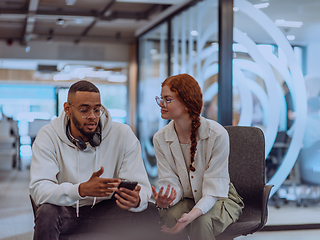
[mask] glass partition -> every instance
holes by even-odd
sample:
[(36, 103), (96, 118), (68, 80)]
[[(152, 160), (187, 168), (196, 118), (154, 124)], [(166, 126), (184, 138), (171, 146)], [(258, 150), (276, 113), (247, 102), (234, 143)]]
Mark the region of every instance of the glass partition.
[(218, 85), (217, 86), (218, 77), (218, 1), (201, 1), (198, 4), (175, 16), (172, 21), (172, 51), (171, 55), (172, 75), (183, 73), (187, 73), (193, 76), (198, 81), (201, 88), (202, 88), (204, 99), (204, 109), (203, 116), (216, 120), (217, 120), (217, 93)]
[(157, 169), (152, 140), (153, 136), (160, 127), (166, 124), (160, 117), (159, 108), (155, 101), (155, 96), (160, 95), (161, 85), (162, 81), (168, 76), (168, 55), (167, 51), (168, 31), (168, 27), (167, 22), (165, 22), (143, 36), (139, 39), (139, 73), (138, 96), (138, 135), (141, 143), (142, 153), (146, 168), (151, 180), (157, 178)]
[[(233, 125), (252, 126), (262, 129), (265, 135), (266, 183), (273, 184), (271, 204), (275, 203), (277, 207), (292, 200), (298, 205), (320, 201), (320, 173), (319, 169), (320, 135), (319, 129), (320, 117), (320, 70), (318, 63), (320, 48), (317, 24), (320, 20), (317, 10), (318, 2), (311, 0), (299, 0), (290, 4), (285, 0), (272, 1), (264, 0), (234, 0), (233, 57)], [(164, 22), (139, 38), (139, 67), (138, 132), (142, 145), (148, 175), (156, 179), (156, 166), (152, 143), (153, 134), (167, 122), (161, 121), (158, 107), (154, 101), (154, 96), (160, 93), (160, 83), (169, 75), (188, 73), (196, 78), (202, 88), (204, 101), (203, 116), (217, 121), (218, 105), (218, 74), (219, 68), (218, 53), (219, 49), (218, 36), (218, 1), (200, 1), (169, 18)], [(169, 49), (165, 48), (169, 39)], [(168, 55), (171, 60), (167, 62)]]
[[(208, 89), (217, 79), (218, 67), (217, 68), (218, 56), (218, 46), (217, 42), (218, 34), (218, 1), (208, 1), (202, 1), (180, 13), (156, 27), (139, 38), (139, 74), (138, 97), (138, 135), (141, 142), (144, 162), (151, 181), (156, 180), (157, 176), (157, 170), (152, 141), (153, 136), (159, 129), (167, 124), (167, 121), (160, 118), (160, 110), (154, 99), (161, 92), (161, 83), (170, 75), (175, 75), (181, 73), (187, 73), (195, 77), (203, 89), (204, 85)], [(170, 49), (167, 48), (170, 37)], [(171, 61), (168, 64), (168, 55)], [(213, 99), (207, 97), (209, 102)], [(167, 29), (171, 29), (170, 33)], [(155, 185), (158, 182), (154, 181)]]
[[(320, 132), (319, 128), (320, 118), (320, 90), (319, 71), (312, 67), (319, 56), (307, 54), (313, 52), (319, 53), (320, 45), (313, 42), (317, 39), (315, 23), (320, 21), (320, 17), (314, 12), (315, 1), (297, 1), (293, 4), (280, 0), (275, 3), (271, 1), (234, 0), (234, 35), (233, 84), (235, 125), (254, 126), (261, 128), (265, 134), (266, 152), (266, 181), (274, 186), (271, 193), (272, 197), (269, 203), (278, 208), (292, 202), (298, 206), (302, 204), (309, 205), (320, 200), (320, 161)], [(306, 12), (315, 18), (312, 22), (304, 17)], [(309, 220), (300, 218), (301, 222)]]

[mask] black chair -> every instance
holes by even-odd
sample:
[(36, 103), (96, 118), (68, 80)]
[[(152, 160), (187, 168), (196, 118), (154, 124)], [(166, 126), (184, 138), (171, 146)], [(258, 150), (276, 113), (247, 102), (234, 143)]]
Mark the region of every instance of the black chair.
[(231, 126), (225, 127), (229, 134), (230, 142), (229, 171), (231, 181), (237, 190), (240, 196), (242, 196), (245, 205), (243, 212), (238, 221), (232, 224), (222, 233), (215, 238), (218, 240), (223, 240), (232, 239), (239, 236), (251, 234), (258, 231), (264, 227), (267, 221), (267, 204), (272, 185), (265, 185), (265, 141), (263, 132), (258, 128), (253, 127)]

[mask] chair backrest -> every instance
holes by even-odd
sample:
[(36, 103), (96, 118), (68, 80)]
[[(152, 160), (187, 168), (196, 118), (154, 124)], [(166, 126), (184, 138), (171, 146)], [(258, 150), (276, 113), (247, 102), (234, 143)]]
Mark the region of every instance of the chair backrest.
[[(244, 198), (245, 207), (243, 211), (243, 217), (248, 216), (252, 216), (257, 211), (261, 212), (263, 200), (263, 191), (265, 184), (265, 142), (264, 135), (261, 129), (254, 127), (232, 126), (227, 126), (225, 127), (229, 134), (230, 142), (229, 168), (230, 180), (234, 185), (240, 196)], [(251, 206), (247, 208), (246, 206)]]
[(28, 133), (31, 138), (35, 138), (37, 134), (41, 127), (42, 127), (50, 123), (51, 120), (38, 119), (34, 119), (34, 121), (29, 123), (29, 126)]

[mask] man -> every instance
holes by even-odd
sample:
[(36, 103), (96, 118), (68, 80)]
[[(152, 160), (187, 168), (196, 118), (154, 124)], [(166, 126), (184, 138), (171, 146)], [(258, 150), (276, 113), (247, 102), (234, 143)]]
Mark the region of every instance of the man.
[[(78, 81), (70, 87), (67, 101), (64, 105), (64, 112), (49, 124), (40, 129), (33, 145), (33, 153), (30, 173), (31, 177), (30, 188), (30, 194), (38, 208), (36, 212), (34, 239), (59, 239), (59, 236), (81, 230), (116, 234), (131, 233), (127, 239), (142, 238), (137, 236), (138, 232), (143, 233), (143, 226), (148, 227), (143, 221), (152, 209), (148, 208), (148, 201), (151, 195), (151, 187), (142, 161), (140, 144), (128, 125), (113, 122), (109, 113), (101, 104), (99, 90), (95, 85), (87, 81)], [(139, 182), (137, 186), (132, 190), (124, 188), (117, 188), (122, 179)], [(155, 214), (154, 218), (145, 220), (152, 224), (153, 219), (158, 223)], [(125, 239), (126, 236), (121, 235), (118, 239)], [(140, 227), (139, 232), (137, 226), (131, 223), (135, 223)]]

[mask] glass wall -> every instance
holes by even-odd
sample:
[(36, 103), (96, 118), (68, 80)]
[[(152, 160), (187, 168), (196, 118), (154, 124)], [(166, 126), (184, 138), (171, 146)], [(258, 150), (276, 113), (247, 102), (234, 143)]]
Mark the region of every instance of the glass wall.
[(152, 141), (153, 136), (157, 130), (166, 124), (160, 117), (158, 106), (155, 101), (155, 96), (160, 95), (161, 83), (168, 75), (168, 56), (167, 51), (168, 41), (167, 43), (168, 35), (168, 23), (166, 22), (142, 36), (139, 40), (139, 74), (138, 97), (138, 135), (141, 142), (142, 153), (146, 168), (151, 180), (157, 177), (157, 170), (156, 163)]
[(216, 120), (217, 120), (217, 116), (218, 62), (218, 1), (203, 1), (192, 7), (174, 17), (172, 21), (172, 55), (171, 53), (172, 76), (181, 73), (187, 73), (195, 77), (203, 91), (204, 103), (204, 109), (203, 116)]
[[(168, 121), (160, 119), (160, 110), (154, 99), (160, 94), (161, 84), (169, 75), (173, 75), (181, 73), (188, 73), (196, 78), (202, 87), (206, 84), (211, 85), (213, 79), (217, 78), (218, 47), (217, 42), (218, 16), (217, 1), (202, 1), (197, 4), (175, 16), (170, 21), (166, 21), (139, 38), (139, 70), (138, 101), (138, 135), (141, 142), (144, 160), (146, 168), (151, 179), (154, 180), (157, 176), (156, 160), (154, 154), (152, 139), (157, 130), (166, 125)], [(170, 36), (172, 37), (169, 45), (170, 51), (167, 47)], [(167, 32), (170, 25), (171, 32)], [(171, 58), (168, 64), (168, 55)], [(154, 181), (155, 185), (158, 182)]]
[[(262, 0), (234, 0), (233, 57), (233, 125), (260, 127), (265, 134), (266, 182), (273, 185), (270, 203), (280, 207), (290, 202), (300, 205), (309, 205), (320, 201), (320, 127), (320, 70), (317, 63), (320, 55), (319, 15), (316, 10), (319, 3), (313, 0), (300, 0), (290, 4), (285, 0), (274, 1)], [(156, 169), (148, 165), (155, 166), (152, 139), (153, 134), (166, 123), (159, 119), (159, 110), (153, 100), (160, 90), (160, 85), (167, 75), (173, 75), (181, 73), (188, 73), (196, 78), (202, 88), (204, 101), (203, 116), (217, 121), (218, 106), (217, 102), (218, 88), (218, 53), (219, 49), (218, 38), (218, 1), (199, 1), (198, 3), (178, 13), (139, 38), (139, 58), (140, 64), (138, 113), (139, 125), (139, 137), (145, 152), (144, 158), (150, 176), (156, 177)], [(164, 44), (162, 54), (156, 57), (160, 60), (155, 60), (153, 47), (157, 41)], [(149, 41), (154, 34), (158, 32), (159, 39)], [(167, 56), (171, 57), (169, 67), (165, 69)], [(170, 47), (165, 51), (166, 39), (170, 39)], [(171, 31), (166, 33), (161, 29), (167, 29), (167, 25)]]
[[(234, 93), (237, 100), (234, 105), (239, 119), (238, 125), (257, 126), (264, 130), (266, 141), (266, 165), (267, 181), (275, 186), (272, 191), (273, 197), (270, 202), (279, 207), (285, 203), (292, 201), (299, 205), (303, 203), (307, 205), (311, 202), (319, 200), (320, 173), (319, 169), (320, 149), (320, 132), (318, 126), (320, 122), (320, 102), (319, 95), (320, 91), (319, 72), (308, 72), (316, 58), (311, 59), (307, 52), (318, 51), (312, 43), (320, 38), (316, 35), (315, 23), (320, 21), (319, 16), (314, 12), (315, 1), (299, 1), (295, 4), (289, 4), (285, 1), (278, 1), (276, 7), (270, 0), (263, 3), (252, 0), (248, 1), (236, 0), (234, 6), (234, 57), (233, 65), (234, 73)], [(313, 23), (306, 18), (306, 14), (315, 17)]]

